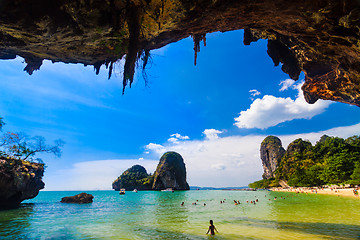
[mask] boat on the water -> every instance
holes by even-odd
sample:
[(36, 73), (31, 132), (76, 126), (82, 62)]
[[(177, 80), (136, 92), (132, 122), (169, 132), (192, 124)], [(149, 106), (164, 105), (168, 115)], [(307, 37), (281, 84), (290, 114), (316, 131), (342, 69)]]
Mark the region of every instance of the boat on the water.
[(121, 189), (120, 189), (119, 193), (120, 195), (124, 195), (125, 193), (125, 189), (123, 188)]
[(139, 191), (136, 189), (134, 189), (133, 192), (137, 193)]
[(160, 191), (165, 192), (173, 192), (175, 191), (171, 188), (167, 188), (163, 190)]

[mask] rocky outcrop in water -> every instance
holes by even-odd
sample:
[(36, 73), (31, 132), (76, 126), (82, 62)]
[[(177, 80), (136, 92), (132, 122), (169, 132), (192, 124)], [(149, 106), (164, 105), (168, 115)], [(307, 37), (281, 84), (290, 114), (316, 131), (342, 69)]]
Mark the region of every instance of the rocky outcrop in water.
[(281, 160), (285, 153), (285, 149), (282, 146), (281, 140), (278, 137), (274, 136), (268, 136), (262, 141), (260, 149), (260, 156), (261, 158), (264, 171), (263, 176), (264, 179), (268, 179), (276, 176), (274, 174)]
[(43, 189), (45, 185), (42, 179), (44, 171), (44, 164), (33, 163), (26, 161), (19, 160), (7, 158), (2, 158), (0, 161), (0, 208), (11, 208), (18, 207), (22, 201), (36, 197), (41, 189)]
[(77, 0), (70, 1), (66, 0), (51, 1), (45, 0), (5, 0), (0, 2), (0, 59), (13, 59), (17, 56), (23, 57), (27, 66), (23, 69), (31, 74), (40, 68), (45, 58), (54, 62), (79, 63), (86, 65), (93, 65), (97, 74), (102, 64), (107, 66), (110, 78), (115, 62), (126, 54), (126, 60), (123, 73), (123, 85), (131, 84), (137, 60), (142, 59), (146, 66), (150, 51), (191, 36), (193, 37), (195, 57), (200, 51), (200, 42), (205, 41), (207, 33), (244, 29), (244, 45), (261, 39), (268, 39), (268, 54), (276, 66), (282, 63), (281, 69), (296, 81), (301, 71), (305, 72), (305, 83), (302, 88), (307, 101), (312, 104), (319, 99), (332, 100), (360, 106), (360, 50), (359, 46), (360, 32), (360, 2), (355, 0), (306, 0), (300, 1), (278, 0), (218, 0), (214, 1), (198, 0), (149, 0), (145, 1), (131, 0), (106, 1), (96, 0), (89, 1)]
[(93, 195), (85, 193), (81, 193), (76, 195), (68, 197), (63, 197), (61, 200), (62, 203), (76, 203), (80, 204), (85, 203), (92, 203), (94, 198)]
[(128, 191), (130, 190), (131, 191), (135, 189), (140, 190), (150, 190), (152, 189), (153, 177), (152, 175), (148, 175), (146, 170), (143, 166), (137, 165), (135, 165), (128, 169), (124, 172), (113, 182), (112, 187), (114, 190), (118, 191), (122, 188), (123, 188)]
[(173, 152), (166, 152), (161, 158), (156, 170), (154, 174), (154, 180), (152, 188), (154, 190), (162, 190), (167, 188), (171, 188), (174, 190), (190, 190), (189, 186), (186, 180), (186, 170), (184, 161), (180, 154)]

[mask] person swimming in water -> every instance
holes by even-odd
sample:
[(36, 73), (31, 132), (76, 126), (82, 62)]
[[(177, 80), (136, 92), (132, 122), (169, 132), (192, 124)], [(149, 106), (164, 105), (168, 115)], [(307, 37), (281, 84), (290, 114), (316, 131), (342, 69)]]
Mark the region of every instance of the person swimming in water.
[(211, 235), (215, 235), (215, 230), (218, 234), (218, 232), (216, 228), (213, 224), (213, 220), (210, 220), (210, 225), (208, 230), (206, 234), (208, 234), (210, 232)]

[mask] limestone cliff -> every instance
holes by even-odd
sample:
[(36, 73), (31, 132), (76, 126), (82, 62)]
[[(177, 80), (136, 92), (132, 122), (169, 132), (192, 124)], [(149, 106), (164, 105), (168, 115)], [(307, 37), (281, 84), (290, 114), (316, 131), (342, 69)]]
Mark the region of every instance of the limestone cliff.
[(44, 164), (32, 163), (26, 161), (11, 159), (2, 158), (4, 159), (0, 159), (0, 208), (11, 208), (16, 207), (24, 200), (33, 198), (37, 196), (40, 190), (44, 188), (45, 184), (42, 180), (42, 178), (44, 171)]
[(360, 2), (356, 0), (304, 0), (300, 1), (278, 0), (215, 0), (211, 1), (201, 0), (94, 0), (90, 1), (80, 0), (59, 0), (55, 1), (41, 0), (2, 0), (0, 4), (0, 59), (12, 59), (18, 56), (23, 57), (27, 65), (24, 70), (31, 74), (40, 68), (45, 58), (54, 62), (79, 63), (86, 65), (93, 65), (98, 74), (101, 65), (105, 64), (109, 69), (109, 78), (117, 60), (127, 55), (123, 73), (123, 87), (132, 82), (136, 63), (141, 58), (144, 67), (149, 59), (149, 51), (190, 36), (194, 39), (195, 64), (197, 55), (200, 50), (200, 42), (204, 40), (207, 33), (219, 31), (223, 32), (240, 29), (244, 29), (244, 45), (262, 39), (268, 39), (268, 54), (272, 59), (275, 66), (282, 64), (281, 69), (296, 81), (301, 71), (305, 72), (305, 83), (302, 88), (307, 101), (312, 104), (319, 99), (332, 100), (360, 106)]
[(278, 137), (274, 136), (268, 136), (262, 141), (260, 149), (260, 156), (261, 158), (264, 171), (263, 176), (264, 179), (267, 179), (275, 177), (274, 173), (281, 160), (285, 153), (285, 149), (282, 146), (281, 140)]
[(140, 190), (151, 190), (153, 181), (153, 177), (152, 175), (148, 175), (146, 170), (143, 166), (137, 165), (135, 165), (128, 169), (124, 172), (113, 182), (112, 187), (114, 190), (119, 191), (122, 187), (126, 190), (131, 191), (135, 189)]
[(154, 190), (162, 190), (167, 188), (171, 188), (174, 190), (190, 190), (189, 186), (186, 180), (186, 170), (184, 161), (180, 154), (173, 152), (166, 152), (161, 158), (156, 170), (154, 174), (154, 182), (152, 188)]

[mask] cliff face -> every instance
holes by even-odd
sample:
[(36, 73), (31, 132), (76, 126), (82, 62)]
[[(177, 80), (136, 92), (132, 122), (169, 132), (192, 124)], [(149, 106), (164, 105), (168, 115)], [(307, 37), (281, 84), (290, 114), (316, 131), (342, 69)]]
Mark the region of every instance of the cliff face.
[(281, 140), (277, 137), (273, 136), (268, 136), (262, 141), (260, 149), (260, 156), (261, 158), (264, 171), (263, 176), (264, 179), (267, 179), (275, 177), (274, 173), (277, 167), (280, 163), (281, 159), (284, 155), (285, 154), (285, 150), (282, 146)]
[(190, 190), (188, 183), (186, 181), (186, 170), (185, 165), (183, 159), (179, 153), (173, 152), (166, 152), (161, 158), (156, 170), (154, 174), (154, 182), (152, 188), (154, 190), (162, 190), (167, 188), (171, 188), (175, 190)]
[(44, 171), (44, 165), (42, 164), (32, 163), (24, 161), (19, 160), (7, 159), (0, 159), (0, 208), (9, 208), (16, 207), (24, 200), (33, 198), (37, 196), (40, 190), (44, 188), (45, 184), (42, 180), (42, 178)]
[(31, 74), (41, 67), (43, 59), (68, 63), (82, 63), (86, 65), (93, 65), (97, 72), (104, 63), (109, 69), (109, 78), (115, 62), (126, 54), (124, 70), (123, 85), (131, 84), (137, 60), (143, 59), (143, 64), (146, 65), (150, 50), (158, 48), (190, 36), (194, 39), (195, 58), (200, 49), (200, 42), (204, 40), (207, 33), (219, 31), (223, 32), (240, 29), (244, 29), (244, 44), (249, 44), (261, 38), (268, 39), (268, 53), (276, 66), (282, 63), (282, 70), (296, 81), (301, 71), (305, 72), (305, 83), (303, 87), (305, 98), (309, 103), (314, 103), (319, 99), (332, 100), (360, 106), (360, 13), (359, 0), (306, 0), (300, 1), (278, 0), (216, 0), (212, 1), (198, 0), (120, 0), (106, 1), (60, 0), (56, 1), (38, 0), (5, 0), (0, 2), (0, 59), (13, 59), (18, 55), (23, 57), (27, 65), (24, 70)]
[(139, 165), (135, 165), (125, 171), (122, 175), (113, 182), (112, 187), (114, 190), (119, 191), (122, 187), (126, 190), (131, 191), (135, 189), (140, 190), (151, 190), (152, 186), (153, 177), (150, 175), (148, 175), (145, 168)]

